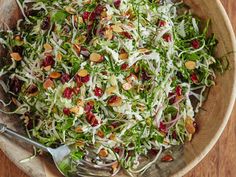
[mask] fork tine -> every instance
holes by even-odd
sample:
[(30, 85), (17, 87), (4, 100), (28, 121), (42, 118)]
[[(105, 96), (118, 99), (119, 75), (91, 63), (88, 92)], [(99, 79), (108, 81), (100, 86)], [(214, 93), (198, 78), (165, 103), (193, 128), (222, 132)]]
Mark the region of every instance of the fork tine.
[[(83, 170), (88, 170), (89, 169), (93, 170), (97, 170), (99, 169), (95, 167), (92, 167), (94, 166), (89, 167), (85, 165), (81, 165), (83, 164), (80, 165), (76, 167), (79, 168)], [(111, 171), (111, 168), (105, 167), (98, 170), (104, 171)]]
[(92, 168), (103, 170), (110, 170), (110, 168), (108, 167), (106, 167), (94, 164), (90, 162), (83, 160), (79, 161), (82, 162), (82, 163), (87, 165), (88, 166)]
[(105, 172), (101, 173), (99, 172), (101, 171), (93, 172), (90, 170), (85, 168), (81, 169), (82, 168), (78, 169), (80, 171), (77, 171), (77, 174), (80, 176), (84, 176), (93, 177), (91, 176), (98, 177), (109, 177), (113, 175), (110, 173), (103, 173)]
[(77, 173), (78, 177), (111, 177), (111, 175), (106, 176), (106, 175), (90, 174)]

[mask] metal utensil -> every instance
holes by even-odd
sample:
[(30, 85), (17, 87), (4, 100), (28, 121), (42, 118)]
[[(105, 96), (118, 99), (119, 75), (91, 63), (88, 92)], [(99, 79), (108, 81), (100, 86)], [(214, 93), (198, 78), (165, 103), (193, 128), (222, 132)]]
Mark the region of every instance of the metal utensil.
[[(117, 161), (111, 163), (102, 165), (98, 165), (91, 162), (96, 158), (92, 152), (91, 149), (87, 151), (85, 158), (75, 163), (72, 163), (70, 157), (71, 147), (67, 145), (63, 145), (59, 147), (54, 149), (54, 148), (47, 147), (37, 142), (22, 135), (21, 135), (14, 131), (10, 129), (5, 125), (0, 123), (0, 134), (10, 135), (11, 136), (17, 139), (30, 144), (46, 152), (50, 153), (58, 170), (65, 176), (72, 177), (78, 177), (76, 176), (85, 177), (92, 177), (94, 176), (99, 177), (103, 177), (112, 176), (118, 173), (121, 167), (117, 167), (115, 171), (111, 166), (118, 162), (115, 162)], [(123, 152), (120, 153), (120, 158), (122, 158), (122, 156)]]

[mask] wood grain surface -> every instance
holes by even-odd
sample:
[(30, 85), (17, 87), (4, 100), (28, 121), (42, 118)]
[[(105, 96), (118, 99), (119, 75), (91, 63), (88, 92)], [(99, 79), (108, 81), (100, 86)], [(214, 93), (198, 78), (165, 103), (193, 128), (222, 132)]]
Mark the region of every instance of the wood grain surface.
[[(192, 170), (184, 177), (236, 177), (236, 104), (234, 110), (231, 116), (231, 118), (223, 134), (218, 142), (206, 157)], [(0, 177), (29, 177), (20, 170), (3, 154), (0, 149)], [(236, 12), (236, 0), (221, 0), (229, 16), (234, 28), (235, 33), (236, 31), (236, 14), (233, 12)]]

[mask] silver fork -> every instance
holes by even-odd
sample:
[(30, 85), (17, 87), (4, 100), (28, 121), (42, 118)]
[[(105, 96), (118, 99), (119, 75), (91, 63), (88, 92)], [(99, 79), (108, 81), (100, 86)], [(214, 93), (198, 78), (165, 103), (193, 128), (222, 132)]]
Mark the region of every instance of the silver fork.
[[(58, 170), (65, 176), (72, 177), (104, 177), (113, 176), (119, 172), (120, 168), (120, 166), (114, 171), (113, 167), (111, 166), (118, 162), (116, 161), (115, 161), (111, 163), (107, 163), (102, 165), (98, 165), (92, 162), (97, 160), (95, 155), (91, 153), (93, 149), (89, 149), (86, 154), (84, 159), (77, 161), (79, 162), (73, 163), (71, 162), (70, 155), (72, 148), (72, 147), (67, 145), (63, 145), (59, 147), (54, 149), (54, 148), (47, 147), (37, 142), (22, 135), (21, 135), (14, 131), (10, 129), (5, 125), (1, 123), (0, 124), (0, 134), (10, 135), (11, 136), (17, 139), (30, 144), (46, 152), (50, 153)], [(119, 155), (119, 159), (121, 159), (122, 158), (124, 153), (124, 149), (122, 149)]]

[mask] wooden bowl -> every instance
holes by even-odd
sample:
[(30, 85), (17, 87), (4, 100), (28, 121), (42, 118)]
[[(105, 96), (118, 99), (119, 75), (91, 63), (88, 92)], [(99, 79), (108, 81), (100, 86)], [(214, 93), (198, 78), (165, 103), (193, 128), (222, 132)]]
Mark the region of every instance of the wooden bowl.
[[(151, 177), (180, 176), (184, 175), (205, 157), (205, 156), (211, 149), (218, 139), (225, 127), (230, 116), (234, 104), (236, 91), (235, 82), (235, 63), (236, 55), (232, 52), (236, 50), (235, 37), (229, 20), (219, 0), (213, 0), (209, 1), (203, 0), (186, 0), (186, 3), (191, 7), (193, 12), (204, 19), (211, 19), (212, 23), (211, 27), (219, 42), (216, 55), (219, 57), (226, 55), (229, 59), (230, 67), (228, 71), (223, 75), (218, 75), (215, 86), (211, 88), (209, 96), (203, 107), (205, 111), (201, 111), (197, 116), (197, 121), (200, 129), (191, 142), (184, 145), (184, 147), (178, 147), (174, 152), (175, 161), (163, 164), (158, 163), (152, 166), (143, 176)], [(0, 135), (0, 147), (7, 156), (21, 169), (27, 174), (34, 177), (45, 177), (60, 176), (49, 157), (37, 157), (30, 161), (23, 163), (19, 163), (19, 161), (32, 155), (32, 147), (25, 144), (21, 144), (11, 139)], [(21, 16), (15, 0), (0, 0), (0, 15), (1, 27), (7, 27), (3, 24), (7, 24), (11, 27), (15, 26), (17, 19)], [(17, 116), (7, 116), (0, 113), (0, 121), (5, 123), (12, 128), (17, 130), (19, 132), (23, 132), (22, 127), (18, 125), (19, 119)], [(0, 90), (0, 96), (4, 97), (2, 90)]]

